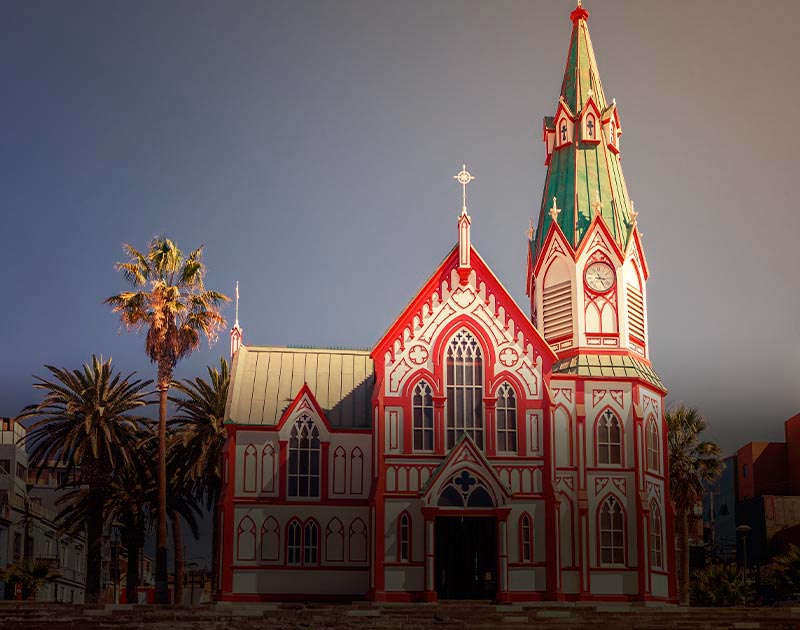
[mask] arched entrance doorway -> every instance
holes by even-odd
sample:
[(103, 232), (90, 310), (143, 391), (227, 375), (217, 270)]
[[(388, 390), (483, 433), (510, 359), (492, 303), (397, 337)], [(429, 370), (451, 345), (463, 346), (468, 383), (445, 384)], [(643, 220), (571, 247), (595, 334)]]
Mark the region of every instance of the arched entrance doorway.
[(497, 517), (494, 500), (483, 480), (469, 470), (463, 470), (451, 477), (448, 483), (441, 488), (435, 520), (435, 589), (439, 599), (495, 599), (498, 588), (498, 568)]

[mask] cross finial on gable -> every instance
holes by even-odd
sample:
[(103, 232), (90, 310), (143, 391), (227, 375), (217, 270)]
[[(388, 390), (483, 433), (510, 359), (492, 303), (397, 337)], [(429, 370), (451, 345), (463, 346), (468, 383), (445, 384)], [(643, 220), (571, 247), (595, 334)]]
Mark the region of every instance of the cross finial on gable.
[(467, 213), (466, 198), (466, 185), (476, 178), (470, 174), (466, 169), (466, 165), (464, 164), (461, 171), (453, 177), (462, 185), (462, 211), (458, 221), (459, 249), (459, 271), (461, 284), (468, 284), (469, 272), (471, 267), (470, 256), (471, 243), (470, 228), (471, 219)]
[(553, 204), (549, 211), (549, 213), (553, 221), (556, 221), (559, 213), (561, 212), (561, 209), (557, 207), (556, 198), (557, 197), (553, 197)]
[(466, 168), (465, 164), (463, 164), (462, 169), (457, 175), (453, 176), (462, 186), (462, 214), (467, 214), (466, 205), (466, 185), (476, 178), (468, 172)]
[(529, 222), (529, 228), (527, 232), (527, 237), (529, 241), (532, 241), (534, 236), (535, 232), (532, 219), (530, 219)]

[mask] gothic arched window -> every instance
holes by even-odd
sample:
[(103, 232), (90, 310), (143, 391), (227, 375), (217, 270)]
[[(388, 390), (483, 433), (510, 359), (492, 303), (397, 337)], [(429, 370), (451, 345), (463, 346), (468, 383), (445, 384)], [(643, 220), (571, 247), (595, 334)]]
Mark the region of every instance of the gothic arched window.
[(484, 443), (483, 426), (483, 387), (482, 356), (481, 349), (474, 337), (466, 330), (461, 330), (455, 336), (448, 346), (446, 362), (447, 366), (447, 407), (446, 440), (447, 449), (451, 449), (462, 434), (468, 434), (481, 449)]
[(520, 519), (520, 546), (519, 550), (521, 562), (533, 562), (533, 529), (530, 516), (526, 513)]
[(413, 421), (413, 438), (414, 450), (433, 450), (434, 444), (433, 401), (431, 386), (424, 380), (418, 383), (414, 388), (412, 401)]
[(650, 516), (650, 562), (653, 569), (663, 569), (662, 526), (662, 521), (660, 511), (656, 503), (651, 503)]
[(597, 421), (597, 442), (598, 464), (621, 464), (622, 450), (622, 435), (620, 422), (616, 415), (610, 410), (605, 410)]
[(261, 528), (261, 560), (266, 561), (279, 561), (280, 532), (278, 523), (274, 518), (270, 516), (264, 522)]
[(301, 562), (302, 538), (302, 528), (298, 520), (292, 520), (287, 527), (287, 564), (292, 565), (299, 565)]
[(497, 451), (508, 452), (517, 452), (517, 410), (515, 394), (513, 389), (507, 382), (499, 387), (496, 408), (497, 444)]
[(256, 529), (255, 522), (249, 516), (245, 516), (239, 523), (237, 531), (237, 560), (256, 560)]
[(319, 527), (315, 521), (311, 520), (305, 522), (303, 540), (303, 565), (314, 565), (318, 564), (319, 552)]
[(288, 495), (292, 497), (320, 497), (320, 485), (321, 451), (319, 431), (312, 419), (304, 414), (297, 420), (292, 428), (289, 441), (288, 472)]
[(659, 441), (658, 428), (655, 419), (650, 418), (647, 428), (646, 440), (647, 452), (647, 466), (649, 470), (655, 471), (659, 471)]
[(403, 562), (411, 561), (411, 525), (410, 518), (407, 512), (403, 512), (400, 517), (398, 523), (398, 561)]
[(620, 565), (625, 563), (625, 538), (624, 515), (622, 508), (616, 498), (609, 496), (600, 508), (599, 528), (600, 532), (600, 561), (602, 565)]

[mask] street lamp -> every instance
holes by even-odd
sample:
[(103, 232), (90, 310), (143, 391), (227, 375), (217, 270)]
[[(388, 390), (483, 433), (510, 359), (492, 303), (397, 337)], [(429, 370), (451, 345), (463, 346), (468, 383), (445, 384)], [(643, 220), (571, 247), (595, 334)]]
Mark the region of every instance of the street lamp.
[(747, 525), (741, 525), (736, 528), (736, 531), (742, 535), (743, 551), (743, 556), (744, 588), (744, 606), (747, 607), (747, 538), (747, 534), (753, 529)]

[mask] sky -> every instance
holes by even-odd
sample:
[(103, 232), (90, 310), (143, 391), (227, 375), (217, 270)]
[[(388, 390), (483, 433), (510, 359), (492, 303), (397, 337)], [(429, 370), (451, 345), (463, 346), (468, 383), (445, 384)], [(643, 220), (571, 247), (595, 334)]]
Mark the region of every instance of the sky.
[[(75, 368), (95, 354), (111, 356), (119, 369), (152, 378), (156, 372), (144, 354), (144, 338), (126, 332), (102, 301), (126, 286), (114, 267), (126, 242), (143, 249), (155, 235), (166, 234), (186, 250), (204, 245), (208, 287), (230, 294), (241, 283), (240, 321), (248, 344), (372, 347), (454, 244), (461, 191), (452, 178), (464, 161), (476, 180), (468, 187), (473, 243), (525, 311), (526, 227), (538, 214), (545, 174), (541, 118), (555, 113), (569, 42), (571, 1), (512, 0), (208, 2), (107, 2), (5, 1), (0, 12), (0, 71), (4, 87), (0, 110), (0, 266), (5, 305), (0, 314), (4, 360), (0, 365), (0, 415), (11, 416), (40, 396), (30, 385), (46, 364)], [(728, 452), (751, 440), (781, 440), (783, 420), (800, 411), (800, 368), (797, 181), (800, 122), (791, 116), (800, 98), (796, 28), (800, 2), (588, 0), (589, 24), (606, 96), (617, 100), (622, 126), (623, 170), (638, 213), (651, 275), (648, 283), (650, 358), (670, 392), (668, 400), (698, 406), (711, 422), (710, 435)], [(178, 367), (177, 377), (196, 376), (229, 350), (225, 333), (214, 347), (205, 346)]]

